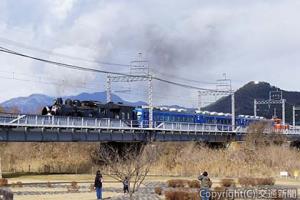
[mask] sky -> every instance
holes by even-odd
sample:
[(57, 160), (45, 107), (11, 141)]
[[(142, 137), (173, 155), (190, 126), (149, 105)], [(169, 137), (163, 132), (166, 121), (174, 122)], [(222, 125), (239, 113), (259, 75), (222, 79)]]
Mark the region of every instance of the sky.
[[(300, 86), (297, 82), (300, 72), (300, 11), (300, 0), (253, 0), (249, 1), (241, 0), (190, 0), (184, 1), (160, 0), (39, 0), (0, 0), (0, 46), (31, 55), (47, 59), (98, 69), (129, 73), (129, 66), (107, 65), (102, 62), (119, 63), (129, 65), (131, 61), (138, 59), (138, 53), (142, 53), (144, 59), (148, 61), (154, 75), (167, 79), (200, 87), (214, 88), (213, 83), (225, 73), (228, 78), (232, 79), (233, 87), (237, 89), (249, 81), (265, 81), (286, 90), (300, 91)], [(105, 75), (72, 70), (6, 54), (0, 52), (0, 101), (20, 96), (27, 96), (33, 93), (39, 93), (55, 96), (61, 96), (86, 92), (105, 91)], [(154, 103), (159, 104), (181, 104), (195, 106), (197, 102), (197, 91), (172, 86), (154, 81)], [(113, 83), (113, 89), (117, 94), (128, 100), (147, 100), (147, 83)]]

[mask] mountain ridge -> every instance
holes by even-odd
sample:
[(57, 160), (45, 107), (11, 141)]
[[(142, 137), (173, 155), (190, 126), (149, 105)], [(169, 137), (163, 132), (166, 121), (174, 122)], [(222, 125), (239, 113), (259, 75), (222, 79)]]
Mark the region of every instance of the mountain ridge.
[[(18, 97), (10, 99), (1, 103), (0, 102), (0, 106), (4, 108), (5, 111), (14, 109), (17, 110), (22, 113), (27, 114), (36, 114), (40, 113), (43, 107), (48, 105), (52, 105), (56, 97), (52, 97), (47, 95), (41, 94), (32, 94), (26, 97)], [(77, 95), (63, 96), (62, 97), (63, 99), (67, 99), (69, 98), (75, 100), (81, 100), (79, 101), (88, 100), (99, 101), (105, 103), (106, 101), (106, 92), (102, 92), (88, 93), (84, 92)], [(142, 101), (132, 102), (124, 100), (118, 96), (114, 94), (112, 94), (112, 101), (115, 102), (122, 102), (126, 105), (137, 106), (146, 105), (146, 103)]]
[[(237, 115), (243, 114), (244, 115), (254, 115), (254, 99), (260, 100), (269, 99), (269, 91), (282, 91), (283, 95), (283, 98), (287, 100), (286, 107), (286, 118), (287, 122), (291, 123), (292, 119), (292, 105), (300, 105), (300, 92), (294, 91), (290, 91), (282, 90), (278, 87), (273, 86), (269, 83), (265, 82), (255, 82), (253, 81), (246, 84), (240, 88), (235, 92), (236, 110)], [(21, 97), (13, 98), (0, 104), (0, 106), (6, 109), (17, 108), (21, 113), (36, 114), (40, 113), (41, 108), (47, 105), (52, 105), (55, 98), (53, 97), (42, 94), (32, 94), (27, 97)], [(231, 96), (225, 96), (214, 103), (207, 106), (204, 109), (208, 111), (228, 113), (231, 113)], [(88, 93), (84, 92), (77, 95), (67, 96), (63, 97), (64, 99), (68, 98), (82, 100), (96, 100), (105, 103), (106, 101), (106, 92), (102, 92)], [(269, 105), (264, 106), (258, 106), (258, 115), (270, 118), (276, 113), (277, 116), (281, 118), (281, 105)], [(124, 100), (120, 97), (112, 93), (112, 98), (113, 102), (122, 102), (126, 105), (139, 106), (144, 105), (148, 104), (142, 101), (132, 102)], [(182, 106), (175, 105), (169, 106), (164, 104), (164, 107), (168, 107), (183, 108)], [(186, 108), (190, 110), (194, 108)]]
[[(235, 106), (237, 115), (241, 114), (246, 115), (254, 115), (254, 99), (261, 100), (265, 100), (269, 99), (269, 91), (282, 91), (282, 95), (285, 100), (286, 98), (286, 118), (287, 122), (292, 123), (292, 109), (293, 105), (300, 105), (300, 92), (283, 90), (266, 82), (256, 82), (252, 81), (240, 88), (235, 92), (235, 100), (236, 104)], [(227, 96), (220, 99), (214, 103), (205, 107), (204, 109), (210, 111), (231, 113), (231, 96)], [(275, 113), (277, 117), (282, 118), (281, 114), (282, 110), (281, 105), (258, 105), (258, 115), (263, 116), (268, 118), (272, 118)]]

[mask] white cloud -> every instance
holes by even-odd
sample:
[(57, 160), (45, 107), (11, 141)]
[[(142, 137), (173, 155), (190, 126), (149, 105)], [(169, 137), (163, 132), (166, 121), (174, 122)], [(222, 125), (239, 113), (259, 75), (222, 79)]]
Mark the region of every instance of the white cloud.
[[(232, 78), (236, 88), (249, 81), (254, 80), (268, 81), (286, 89), (300, 90), (299, 86), (292, 80), (297, 80), (297, 76), (300, 72), (299, 47), (300, 24), (298, 24), (300, 3), (295, 0), (280, 1), (276, 0), (270, 0), (262, 1), (258, 0), (248, 1), (237, 0), (229, 1), (198, 1), (194, 0), (177, 2), (171, 1), (119, 1), (115, 0), (107, 1), (89, 0), (85, 1), (67, 0), (46, 0), (42, 1), (32, 0), (24, 0), (16, 1), (4, 0), (0, 2), (0, 45), (7, 45), (1, 38), (6, 38), (57, 53), (80, 57), (91, 60), (106, 60), (128, 64), (138, 52), (144, 52), (151, 62), (156, 71), (202, 81), (211, 82), (220, 77), (225, 72)], [(1, 54), (0, 59), (1, 69), (15, 71), (20, 73), (25, 71), (34, 74), (67, 79), (72, 83), (77, 81), (92, 84), (99, 84), (99, 88), (104, 89), (104, 80), (103, 76), (61, 69), (43, 64)], [(37, 92), (49, 93), (55, 95), (76, 93), (80, 91), (93, 91), (88, 89), (69, 87), (60, 87), (42, 84), (32, 83), (30, 89), (20, 87), (20, 83), (1, 79), (0, 91), (5, 94), (0, 97), (0, 101), (12, 97)], [(18, 49), (35, 55), (76, 64), (118, 71), (126, 71), (126, 68), (117, 67), (101, 66), (81, 60), (75, 60), (64, 57), (60, 57), (54, 54), (50, 55), (19, 48)], [(175, 99), (179, 92), (192, 99), (191, 92), (155, 83), (155, 87), (167, 91), (173, 97), (166, 101), (161, 98), (158, 102), (180, 103), (185, 101)], [(4, 85), (9, 82), (13, 89), (6, 93)], [(194, 100), (187, 100), (185, 104), (195, 104)], [(138, 95), (133, 95), (127, 98), (135, 99)]]

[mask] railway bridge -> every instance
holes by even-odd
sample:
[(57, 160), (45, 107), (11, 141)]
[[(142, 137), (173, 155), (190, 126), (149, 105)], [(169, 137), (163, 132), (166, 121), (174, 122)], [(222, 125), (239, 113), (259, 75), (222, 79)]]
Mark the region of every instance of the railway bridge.
[[(195, 141), (211, 143), (223, 143), (235, 141), (243, 141), (247, 132), (247, 128), (236, 127), (234, 130), (231, 125), (198, 124), (188, 123), (172, 123), (166, 122), (158, 123), (154, 123), (153, 128), (141, 128), (136, 121), (125, 121), (114, 119), (81, 118), (75, 117), (52, 116), (30, 115), (0, 115), (0, 141), (7, 142), (149, 142), (156, 141), (160, 142), (177, 141)], [(294, 127), (281, 133), (285, 135), (289, 142), (300, 142), (300, 127)], [(266, 134), (272, 134), (272, 130), (266, 130)]]

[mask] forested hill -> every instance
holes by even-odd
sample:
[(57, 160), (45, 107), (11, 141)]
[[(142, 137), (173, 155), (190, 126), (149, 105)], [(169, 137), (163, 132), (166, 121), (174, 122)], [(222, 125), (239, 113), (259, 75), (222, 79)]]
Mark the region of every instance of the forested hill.
[[(261, 100), (265, 99), (269, 99), (269, 92), (271, 91), (282, 90), (274, 86), (272, 86), (268, 83), (264, 82), (254, 83), (256, 82), (250, 82), (236, 91), (235, 95), (236, 105), (236, 110), (237, 114), (252, 115), (254, 114), (254, 99)], [(283, 90), (283, 98), (287, 100), (286, 107), (286, 113), (287, 121), (290, 122), (292, 121), (292, 105), (300, 105), (300, 92), (285, 91)], [(230, 96), (222, 98), (216, 102), (206, 107), (205, 110), (230, 113), (231, 111), (231, 100)], [(258, 106), (258, 115), (263, 116), (270, 118), (276, 113), (278, 117), (282, 118), (281, 117), (281, 110), (282, 112), (281, 105), (274, 106), (276, 105), (271, 106), (265, 105), (267, 106)], [(298, 121), (300, 121), (300, 111), (299, 113)]]

